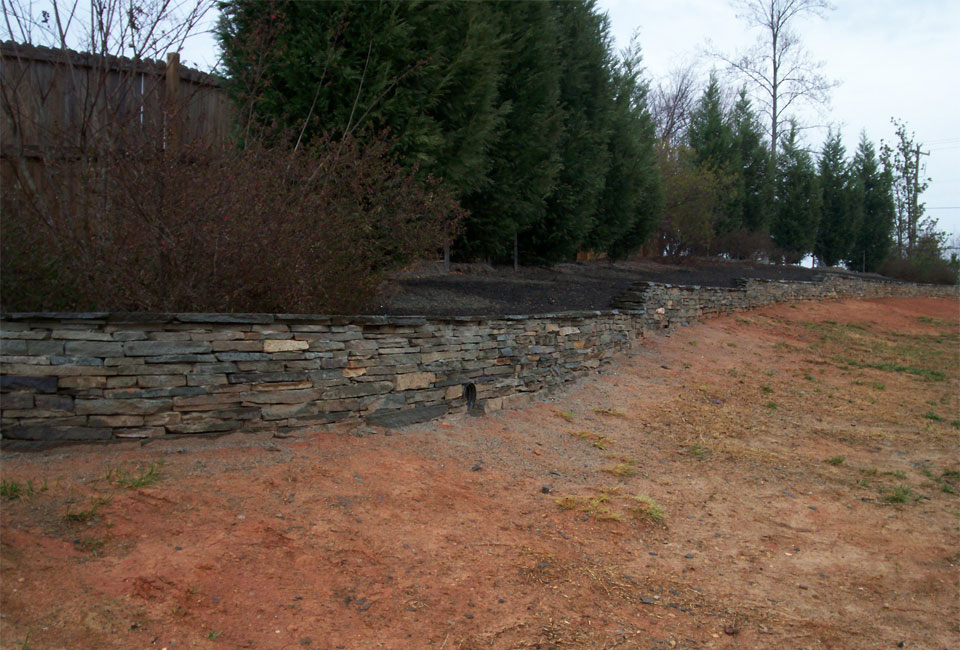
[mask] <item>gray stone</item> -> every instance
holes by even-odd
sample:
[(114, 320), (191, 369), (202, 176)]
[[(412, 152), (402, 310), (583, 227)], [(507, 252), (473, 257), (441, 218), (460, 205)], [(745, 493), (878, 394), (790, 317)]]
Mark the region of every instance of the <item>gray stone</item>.
[(67, 341), (64, 345), (63, 354), (68, 356), (89, 357), (111, 357), (123, 355), (123, 343), (119, 342), (91, 341)]
[(242, 421), (234, 420), (207, 419), (168, 425), (166, 427), (167, 431), (174, 434), (188, 434), (218, 432), (238, 430), (242, 427)]
[(252, 384), (282, 382), (303, 381), (308, 379), (308, 373), (304, 371), (295, 371), (291, 372), (265, 372), (243, 373), (236, 373), (230, 374), (228, 379), (230, 383), (248, 383)]
[(171, 355), (165, 355), (141, 357), (147, 364), (162, 364), (185, 363), (212, 363), (218, 360), (213, 354), (173, 354)]
[(299, 390), (271, 391), (242, 393), (242, 398), (243, 404), (297, 404), (314, 401), (321, 396), (321, 391), (317, 389), (303, 389)]
[(203, 354), (212, 352), (212, 346), (209, 342), (201, 341), (131, 341), (123, 344), (124, 353), (128, 356), (150, 356), (192, 354)]
[(268, 361), (272, 359), (274, 355), (260, 352), (219, 352), (215, 355), (219, 361)]
[[(32, 340), (26, 342), (26, 353), (32, 355), (64, 355), (65, 344), (63, 341), (47, 340)], [(6, 344), (2, 347), (6, 348)]]
[(57, 377), (43, 376), (22, 376), (11, 374), (0, 375), (0, 388), (7, 390), (31, 390), (44, 393), (55, 393), (57, 390)]
[(57, 440), (102, 440), (112, 438), (112, 429), (105, 427), (48, 426), (14, 426), (4, 431), (4, 437), (22, 440), (46, 441)]
[(329, 388), (323, 391), (323, 398), (328, 400), (332, 399), (335, 400), (369, 396), (383, 394), (389, 392), (393, 389), (393, 382), (369, 382), (368, 383), (340, 386)]
[(27, 392), (13, 392), (9, 393), (0, 394), (0, 409), (6, 410), (15, 409), (30, 409), (34, 407), (34, 394)]
[(365, 418), (369, 424), (389, 428), (396, 428), (428, 421), (447, 414), (448, 406), (443, 404), (404, 410), (392, 410), (384, 412), (373, 412)]
[(75, 404), (76, 413), (82, 415), (146, 415), (171, 410), (172, 404), (171, 399), (90, 399), (88, 400), (77, 400)]
[(41, 394), (36, 396), (35, 401), (35, 408), (40, 409), (53, 410), (72, 411), (74, 407), (74, 398), (64, 395), (51, 395)]

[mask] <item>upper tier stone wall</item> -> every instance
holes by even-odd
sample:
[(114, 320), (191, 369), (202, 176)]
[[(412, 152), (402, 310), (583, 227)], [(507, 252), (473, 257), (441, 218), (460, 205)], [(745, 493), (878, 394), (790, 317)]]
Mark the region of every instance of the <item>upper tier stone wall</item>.
[(147, 314), (77, 313), (5, 314), (0, 322), (0, 434), (6, 448), (34, 448), (71, 441), (105, 441), (268, 429), (312, 428), (347, 418), (362, 418), (375, 425), (394, 426), (415, 423), (472, 408), (490, 410), (515, 407), (595, 369), (617, 353), (629, 352), (643, 333), (691, 323), (720, 314), (786, 301), (921, 295), (956, 297), (956, 288), (875, 281), (831, 273), (814, 282), (743, 281), (737, 288), (689, 287), (640, 282), (617, 299), (619, 310), (523, 316), (442, 318), (257, 314)]

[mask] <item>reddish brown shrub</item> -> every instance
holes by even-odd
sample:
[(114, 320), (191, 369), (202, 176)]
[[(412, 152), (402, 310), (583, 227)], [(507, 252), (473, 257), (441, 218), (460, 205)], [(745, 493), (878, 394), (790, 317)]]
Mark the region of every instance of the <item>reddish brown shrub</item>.
[(11, 165), (3, 195), (2, 294), (4, 310), (108, 310), (339, 313), (360, 311), (376, 290), (385, 273), (422, 255), (434, 253), (453, 233), (462, 212), (454, 198), (434, 179), (422, 180), (392, 159), (382, 138), (364, 146), (349, 137), (336, 141), (324, 139), (306, 148), (255, 145), (242, 149), (186, 144), (176, 155), (157, 147), (158, 138), (122, 137), (101, 142), (122, 143), (99, 147), (94, 155), (48, 161), (26, 172)]

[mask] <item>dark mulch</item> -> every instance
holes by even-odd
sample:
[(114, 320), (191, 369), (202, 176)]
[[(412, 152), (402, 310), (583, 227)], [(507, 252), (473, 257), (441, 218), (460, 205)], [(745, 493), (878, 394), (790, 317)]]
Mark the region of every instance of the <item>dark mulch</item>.
[(402, 274), (386, 283), (367, 313), (379, 314), (440, 316), (475, 315), (535, 314), (569, 311), (610, 309), (614, 298), (635, 283), (641, 281), (688, 285), (732, 287), (742, 278), (755, 278), (789, 280), (811, 280), (823, 270), (789, 266), (711, 261), (673, 266), (651, 261), (610, 262), (590, 262), (558, 265), (552, 268), (523, 267), (516, 274), (511, 267), (493, 267), (486, 265), (454, 265), (451, 273), (445, 273), (440, 264), (427, 264)]

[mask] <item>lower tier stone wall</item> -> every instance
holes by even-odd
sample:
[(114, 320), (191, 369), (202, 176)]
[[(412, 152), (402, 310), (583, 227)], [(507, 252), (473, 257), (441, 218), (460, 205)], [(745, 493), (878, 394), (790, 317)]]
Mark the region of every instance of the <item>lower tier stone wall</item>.
[(619, 310), (527, 316), (441, 318), (259, 314), (161, 314), (61, 313), (7, 314), (0, 321), (0, 433), (5, 448), (33, 448), (78, 441), (109, 441), (246, 431), (312, 428), (347, 418), (362, 418), (373, 425), (402, 426), (473, 408), (488, 411), (519, 406), (589, 372), (618, 353), (629, 352), (645, 332), (667, 329), (724, 313), (787, 301), (922, 295), (956, 297), (956, 288), (883, 282), (830, 273), (815, 282), (744, 281), (736, 288), (689, 287), (640, 282), (617, 299)]

